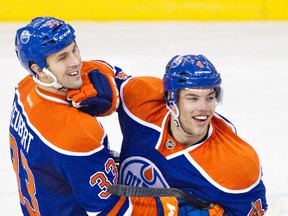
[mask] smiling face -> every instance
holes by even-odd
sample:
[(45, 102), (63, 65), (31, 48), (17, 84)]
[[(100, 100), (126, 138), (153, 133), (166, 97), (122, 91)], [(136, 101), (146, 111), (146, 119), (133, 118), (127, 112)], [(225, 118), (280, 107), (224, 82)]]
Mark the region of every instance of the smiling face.
[(179, 110), (179, 120), (181, 125), (184, 132), (194, 136), (188, 136), (175, 129), (173, 134), (176, 139), (184, 144), (193, 144), (197, 142), (203, 138), (207, 134), (208, 128), (211, 118), (212, 118), (216, 108), (217, 102), (216, 96), (215, 92), (213, 88), (207, 89), (183, 89), (179, 91), (177, 106)]
[(82, 86), (82, 80), (80, 72), (82, 66), (82, 62), (79, 50), (76, 43), (74, 42), (69, 45), (63, 49), (59, 51), (48, 56), (47, 55), (46, 61), (48, 66), (48, 70), (56, 76), (58, 82), (64, 87), (68, 89), (77, 89)]
[(217, 101), (216, 98), (214, 89), (185, 89), (180, 91), (178, 101), (178, 106), (180, 115), (179, 117), (181, 124), (183, 128), (187, 133), (197, 135), (206, 134), (208, 127), (208, 125), (215, 111)]

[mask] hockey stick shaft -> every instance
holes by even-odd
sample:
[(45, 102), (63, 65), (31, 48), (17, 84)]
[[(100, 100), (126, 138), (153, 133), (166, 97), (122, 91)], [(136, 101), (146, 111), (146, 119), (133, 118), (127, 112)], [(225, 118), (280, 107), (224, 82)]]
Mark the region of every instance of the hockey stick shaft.
[(212, 207), (214, 203), (207, 203), (201, 202), (189, 196), (182, 191), (178, 189), (172, 188), (154, 188), (140, 187), (124, 185), (112, 185), (108, 187), (108, 192), (109, 192), (114, 195), (123, 196), (128, 196), (149, 197), (173, 197), (178, 198), (183, 200), (187, 203), (197, 208), (202, 209), (207, 209)]
[[(108, 187), (108, 192), (109, 192), (114, 195), (122, 196), (126, 196), (151, 197), (173, 197), (178, 198), (183, 200), (189, 204), (197, 208), (203, 209), (207, 209), (213, 207), (214, 203), (204, 203), (197, 200), (189, 196), (182, 191), (178, 189), (172, 188), (149, 188), (132, 186), (122, 185), (112, 185)], [(265, 214), (265, 216), (281, 216), (284, 208), (284, 202), (279, 200), (272, 203)], [(258, 214), (260, 213), (256, 211)], [(252, 206), (253, 208), (253, 203)]]

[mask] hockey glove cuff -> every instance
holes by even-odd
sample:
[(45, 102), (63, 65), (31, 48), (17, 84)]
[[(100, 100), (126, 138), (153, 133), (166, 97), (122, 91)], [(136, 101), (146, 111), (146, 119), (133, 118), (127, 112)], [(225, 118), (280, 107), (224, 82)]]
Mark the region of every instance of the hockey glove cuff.
[(177, 198), (171, 197), (157, 197), (156, 200), (158, 212), (158, 215), (171, 216), (175, 216), (179, 215), (178, 208), (178, 202)]

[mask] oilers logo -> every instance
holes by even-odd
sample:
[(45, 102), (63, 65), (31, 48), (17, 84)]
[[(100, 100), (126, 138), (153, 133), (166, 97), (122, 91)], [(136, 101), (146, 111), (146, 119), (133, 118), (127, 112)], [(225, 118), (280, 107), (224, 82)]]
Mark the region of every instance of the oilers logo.
[(30, 33), (28, 30), (24, 30), (21, 34), (20, 36), (20, 40), (23, 44), (27, 44), (29, 42), (31, 34)]
[(145, 158), (141, 157), (132, 157), (127, 159), (122, 163), (120, 171), (120, 183), (123, 184), (133, 186), (146, 187), (150, 187), (169, 188), (169, 185), (168, 185), (159, 169), (155, 166), (155, 164)]
[(176, 57), (171, 64), (171, 68), (175, 68), (183, 61), (183, 57), (179, 55), (179, 56)]

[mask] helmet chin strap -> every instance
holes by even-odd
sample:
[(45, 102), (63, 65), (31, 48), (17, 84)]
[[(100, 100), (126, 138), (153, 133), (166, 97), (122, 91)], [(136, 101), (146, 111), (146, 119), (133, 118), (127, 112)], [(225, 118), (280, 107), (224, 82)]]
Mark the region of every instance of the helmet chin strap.
[(190, 134), (184, 131), (184, 130), (181, 125), (179, 118), (179, 110), (176, 104), (175, 105), (174, 101), (172, 105), (176, 108), (176, 113), (174, 112), (170, 106), (171, 105), (167, 105), (166, 103), (166, 106), (172, 115), (173, 115), (175, 124), (176, 124), (176, 127), (179, 128), (180, 131), (186, 136), (190, 137), (195, 136), (194, 134)]
[(35, 76), (33, 76), (34, 81), (38, 84), (45, 87), (53, 87), (57, 89), (58, 90), (63, 90), (67, 89), (64, 87), (59, 83), (58, 82), (56, 76), (50, 72), (47, 68), (43, 68), (43, 70), (42, 70), (46, 75), (51, 77), (53, 81), (52, 83), (45, 83), (41, 81)]

